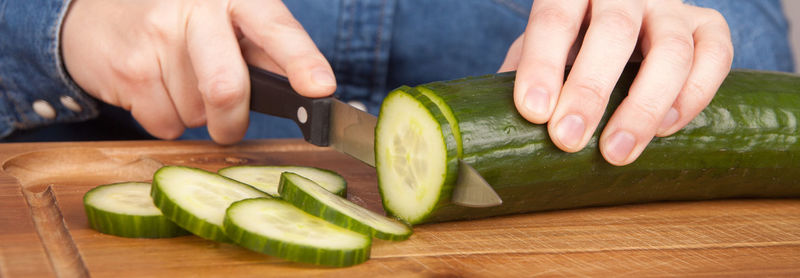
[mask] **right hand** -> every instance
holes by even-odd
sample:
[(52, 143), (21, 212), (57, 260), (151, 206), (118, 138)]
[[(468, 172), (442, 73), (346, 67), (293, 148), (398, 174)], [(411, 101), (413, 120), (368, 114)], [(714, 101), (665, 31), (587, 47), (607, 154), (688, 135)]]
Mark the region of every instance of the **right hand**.
[(158, 138), (173, 139), (181, 135), (185, 128), (206, 125), (213, 140), (221, 144), (230, 144), (241, 140), (248, 126), (250, 84), (247, 63), (287, 76), (295, 90), (303, 96), (320, 97), (332, 94), (337, 86), (330, 66), (301, 25), (295, 19), (281, 1), (215, 0), (152, 0), (138, 1), (116, 0), (74, 0), (71, 5), (62, 28), (62, 50), (64, 63), (71, 77), (88, 93), (108, 103), (129, 110), (137, 121), (150, 133)]

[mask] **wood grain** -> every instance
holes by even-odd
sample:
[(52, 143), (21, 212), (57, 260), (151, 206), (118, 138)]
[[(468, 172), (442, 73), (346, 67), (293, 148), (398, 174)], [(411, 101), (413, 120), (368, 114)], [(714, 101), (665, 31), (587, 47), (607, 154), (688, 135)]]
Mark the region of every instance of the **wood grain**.
[(83, 193), (100, 184), (125, 180), (147, 180), (161, 164), (181, 164), (212, 170), (239, 164), (308, 165), (331, 169), (340, 173), (349, 181), (348, 198), (359, 204), (380, 212), (380, 203), (374, 170), (347, 156), (295, 140), (262, 140), (224, 147), (205, 142), (172, 142), (150, 141), (127, 142), (0, 144), (3, 169), (0, 180), (0, 277), (74, 277), (88, 274), (94, 277), (179, 277), (187, 276), (218, 277), (244, 276), (357, 277), (391, 276), (441, 277), (619, 276), (800, 276), (800, 199), (729, 200), (663, 203), (557, 211), (417, 226), (411, 239), (401, 242), (375, 241), (371, 259), (364, 264), (342, 269), (323, 268), (289, 262), (234, 246), (187, 236), (169, 239), (130, 239), (101, 234), (89, 229), (82, 204)]

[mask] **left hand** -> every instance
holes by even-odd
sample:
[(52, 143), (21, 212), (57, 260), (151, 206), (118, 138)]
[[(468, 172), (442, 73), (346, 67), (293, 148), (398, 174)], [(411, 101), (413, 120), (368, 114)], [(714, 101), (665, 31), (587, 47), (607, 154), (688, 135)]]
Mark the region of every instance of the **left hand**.
[[(587, 144), (601, 119), (612, 90), (634, 51), (638, 50), (643, 58), (640, 70), (630, 89), (629, 94), (612, 115), (599, 140), (600, 150), (606, 160), (613, 165), (625, 165), (634, 161), (654, 136), (667, 136), (679, 130), (693, 119), (711, 100), (730, 69), (733, 51), (728, 25), (722, 15), (714, 10), (687, 5), (678, 0), (535, 0), (525, 32), (512, 44), (500, 71), (517, 70), (514, 92), (515, 105), (522, 116), (534, 123), (547, 123), (551, 139), (561, 149), (568, 152), (577, 152)], [(567, 80), (563, 83), (565, 66), (572, 59), (574, 63)]]

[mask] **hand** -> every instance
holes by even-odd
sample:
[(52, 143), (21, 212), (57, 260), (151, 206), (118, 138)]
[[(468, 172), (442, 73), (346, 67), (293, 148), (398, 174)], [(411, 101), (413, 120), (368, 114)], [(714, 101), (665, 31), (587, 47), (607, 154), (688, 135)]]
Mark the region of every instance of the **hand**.
[(287, 76), (295, 90), (304, 96), (319, 97), (333, 93), (336, 83), (330, 66), (304, 30), (281, 1), (215, 0), (152, 0), (138, 1), (116, 0), (77, 0), (72, 3), (62, 30), (62, 48), (65, 65), (72, 78), (88, 93), (106, 102), (130, 110), (134, 118), (150, 133), (158, 138), (171, 139), (180, 136), (185, 128), (206, 125), (213, 140), (222, 144), (235, 143), (243, 137), (248, 124), (249, 106), (249, 80), (246, 62)]
[[(724, 18), (717, 11), (687, 5), (678, 0), (633, 0), (625, 1), (591, 0), (536, 0), (533, 5), (525, 33), (512, 44), (500, 71), (517, 70), (514, 92), (515, 105), (523, 117), (534, 123), (547, 123), (551, 139), (562, 151), (577, 152), (588, 143), (600, 120), (607, 104), (609, 96), (624, 67), (636, 49), (644, 57), (639, 72), (630, 89), (629, 94), (613, 114), (600, 137), (599, 144), (602, 156), (613, 165), (625, 165), (634, 161), (654, 136), (667, 136), (681, 129), (707, 106), (730, 69), (733, 53), (729, 29)], [(563, 83), (565, 66), (573, 58), (574, 63), (567, 80)]]

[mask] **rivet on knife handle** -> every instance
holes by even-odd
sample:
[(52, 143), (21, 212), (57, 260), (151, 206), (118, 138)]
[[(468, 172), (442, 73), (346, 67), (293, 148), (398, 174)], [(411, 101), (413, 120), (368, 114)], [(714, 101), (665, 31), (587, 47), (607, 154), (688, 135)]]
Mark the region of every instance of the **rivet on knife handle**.
[(250, 106), (252, 110), (258, 112), (293, 120), (300, 128), (306, 141), (319, 146), (329, 146), (329, 118), (331, 98), (305, 98), (293, 90), (288, 80), (284, 77), (249, 65), (251, 87)]

